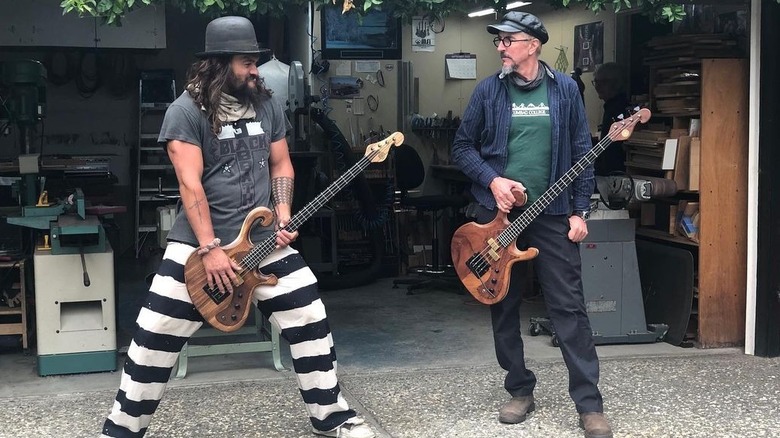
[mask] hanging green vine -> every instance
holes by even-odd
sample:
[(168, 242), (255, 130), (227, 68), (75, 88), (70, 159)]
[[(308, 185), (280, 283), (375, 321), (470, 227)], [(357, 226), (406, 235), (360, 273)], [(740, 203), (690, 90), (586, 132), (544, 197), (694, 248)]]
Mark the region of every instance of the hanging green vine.
[[(281, 17), (291, 7), (300, 7), (310, 4), (309, 0), (64, 0), (60, 3), (64, 13), (74, 13), (102, 17), (107, 24), (121, 24), (121, 18), (130, 11), (145, 5), (156, 4), (161, 5), (166, 3), (175, 6), (182, 11), (195, 10), (204, 15), (215, 17), (228, 14), (249, 16), (257, 14)], [(403, 18), (410, 22), (413, 15), (429, 14), (439, 17), (445, 17), (455, 12), (465, 12), (481, 9), (494, 8), (500, 13), (505, 11), (508, 0), (312, 0), (318, 7), (325, 3), (338, 3), (346, 10), (354, 9), (362, 13), (373, 8), (392, 10), (395, 15)], [(684, 7), (679, 1), (667, 0), (543, 0), (557, 8), (565, 8), (583, 6), (595, 13), (604, 10), (612, 10), (616, 12), (628, 9), (638, 9), (655, 20), (670, 22), (680, 20), (685, 16)]]

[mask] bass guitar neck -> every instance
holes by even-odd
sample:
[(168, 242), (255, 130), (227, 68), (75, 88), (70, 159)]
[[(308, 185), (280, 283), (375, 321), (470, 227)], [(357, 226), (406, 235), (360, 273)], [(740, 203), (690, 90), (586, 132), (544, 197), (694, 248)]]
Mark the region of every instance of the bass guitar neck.
[[(192, 302), (205, 320), (215, 328), (224, 332), (234, 332), (243, 326), (249, 314), (254, 289), (261, 285), (274, 285), (278, 282), (275, 275), (263, 275), (257, 267), (276, 249), (276, 237), (275, 233), (256, 245), (251, 242), (249, 233), (258, 220), (263, 227), (269, 226), (274, 220), (273, 212), (264, 207), (258, 207), (251, 211), (245, 219), (237, 238), (228, 245), (221, 247), (226, 254), (242, 268), (236, 272), (238, 279), (232, 286), (232, 292), (208, 283), (207, 276), (200, 257), (195, 251), (189, 257), (185, 265), (185, 283)], [(401, 132), (396, 132), (383, 140), (367, 146), (365, 155), (354, 165), (292, 217), (285, 229), (294, 232), (307, 220), (372, 163), (381, 162), (385, 160), (391, 147), (401, 145), (405, 139)]]

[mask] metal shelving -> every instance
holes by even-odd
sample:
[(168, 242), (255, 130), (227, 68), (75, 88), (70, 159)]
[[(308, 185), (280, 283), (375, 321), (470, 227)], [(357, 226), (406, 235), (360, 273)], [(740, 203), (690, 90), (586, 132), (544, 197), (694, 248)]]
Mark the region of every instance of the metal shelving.
[(174, 169), (163, 146), (157, 142), (160, 128), (164, 115), (175, 95), (175, 83), (172, 72), (163, 70), (142, 72), (139, 87), (138, 139), (136, 155), (135, 247), (135, 255), (137, 259), (150, 233), (157, 233), (157, 209), (175, 202), (178, 197), (178, 185)]

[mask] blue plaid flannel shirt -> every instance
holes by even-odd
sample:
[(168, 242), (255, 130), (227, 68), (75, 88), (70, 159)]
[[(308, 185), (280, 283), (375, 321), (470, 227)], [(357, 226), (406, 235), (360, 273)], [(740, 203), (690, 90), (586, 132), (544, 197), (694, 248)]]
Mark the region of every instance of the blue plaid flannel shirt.
[[(488, 186), (493, 179), (502, 175), (506, 168), (508, 153), (507, 143), (511, 121), (511, 106), (507, 81), (498, 78), (497, 73), (480, 82), (474, 90), (454, 139), (451, 152), (452, 159), (473, 182), (471, 191), (478, 203), (489, 209), (496, 209), (495, 200)], [(572, 166), (593, 147), (583, 103), (574, 80), (560, 72), (552, 70), (545, 63), (548, 77), (548, 94), (552, 131), (552, 153), (550, 186), (563, 176)], [(580, 174), (545, 210), (544, 214), (557, 215), (569, 214), (573, 211), (589, 211), (589, 200), (594, 189), (594, 174), (592, 164)]]

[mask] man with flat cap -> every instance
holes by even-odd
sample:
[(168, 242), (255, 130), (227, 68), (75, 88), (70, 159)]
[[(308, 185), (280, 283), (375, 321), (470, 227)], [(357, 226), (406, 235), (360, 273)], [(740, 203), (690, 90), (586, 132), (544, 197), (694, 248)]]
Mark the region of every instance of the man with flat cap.
[[(514, 11), (506, 14), (499, 23), (487, 26), (502, 62), (501, 70), (480, 82), (473, 92), (452, 145), (452, 159), (472, 181), (472, 193), (476, 201), (468, 210), (475, 222), (487, 223), (494, 219), (498, 211), (508, 213), (510, 222), (514, 220), (589, 151), (592, 145), (584, 108), (576, 83), (569, 77), (551, 68), (539, 59), (542, 46), (550, 38), (542, 22), (532, 14)], [(586, 236), (590, 197), (594, 186), (593, 168), (589, 166), (520, 234), (516, 243), (519, 248), (535, 247), (540, 251), (532, 263), (569, 373), (569, 390), (587, 438), (612, 438), (612, 432), (603, 414), (602, 396), (598, 388), (599, 365), (584, 301), (579, 244)], [(521, 289), (530, 271), (520, 262), (513, 266), (509, 289), (505, 299), (490, 306), (496, 353), (499, 365), (507, 371), (504, 386), (512, 397), (499, 410), (499, 422), (512, 424), (523, 422), (536, 407), (534, 397), (536, 375), (526, 368), (518, 309), (523, 298)], [(524, 192), (528, 200), (522, 205), (516, 201), (518, 192)]]
[[(285, 137), (290, 125), (281, 106), (265, 86), (256, 66), (261, 53), (252, 22), (244, 17), (221, 17), (210, 22), (206, 28), (205, 49), (190, 69), (185, 90), (166, 111), (158, 141), (167, 151), (177, 176), (181, 196), (175, 221), (167, 237), (168, 243), (161, 263), (137, 319), (137, 331), (129, 347), (116, 400), (102, 430), (105, 437), (140, 437), (144, 435), (159, 404), (173, 367), (184, 344), (203, 324), (204, 320), (193, 305), (184, 282), (184, 264), (194, 253), (202, 264), (210, 285), (230, 294), (238, 279), (236, 272), (242, 269), (220, 246), (235, 240), (248, 213), (259, 206), (275, 211), (275, 223), (267, 227), (255, 226), (250, 233), (253, 243), (275, 237), (276, 249), (261, 262), (262, 274), (277, 276), (277, 285), (260, 285), (253, 290), (252, 301), (288, 342), (299, 389), (314, 434), (342, 438), (371, 438), (376, 435), (348, 405), (341, 392), (336, 373), (336, 356), (324, 306), (319, 296), (316, 278), (298, 252), (289, 246), (298, 234), (284, 229), (291, 217), (294, 173)], [(189, 432), (181, 429), (175, 436), (203, 436), (216, 434), (195, 429), (191, 423)], [(257, 423), (258, 406), (247, 405), (241, 409), (251, 421)], [(223, 398), (212, 401), (214, 413), (236, 412), (235, 407), (222, 408)], [(239, 433), (233, 428), (234, 436), (265, 436), (263, 432)], [(232, 425), (244, 419), (225, 416), (221, 422)], [(284, 415), (277, 414), (274, 421), (284, 425)], [(264, 397), (259, 389), (256, 397)]]

